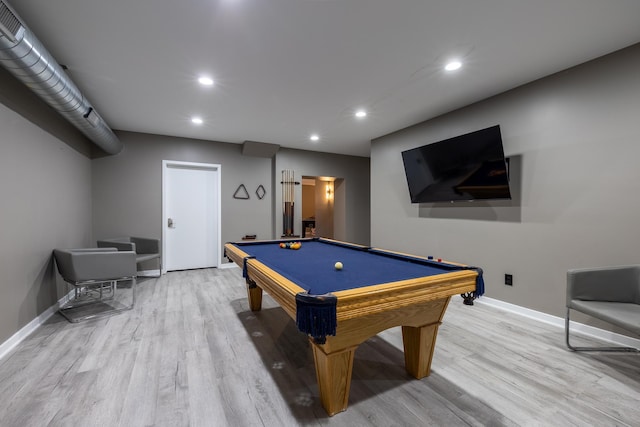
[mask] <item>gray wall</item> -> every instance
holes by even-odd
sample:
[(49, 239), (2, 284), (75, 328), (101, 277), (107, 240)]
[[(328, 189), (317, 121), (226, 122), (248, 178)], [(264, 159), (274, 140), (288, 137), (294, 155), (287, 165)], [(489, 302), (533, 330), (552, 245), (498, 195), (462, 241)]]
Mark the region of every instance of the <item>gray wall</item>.
[(70, 123), (61, 117), (58, 113), (45, 103), (30, 89), (2, 67), (0, 67), (0, 102), (61, 141), (88, 157), (105, 155), (103, 151), (96, 146)]
[[(566, 270), (571, 268), (640, 263), (640, 166), (640, 44), (538, 81), (479, 103), (372, 141), (371, 155), (372, 245), (424, 255), (431, 255), (484, 267), (487, 296), (558, 316), (564, 316)], [(511, 175), (516, 188), (513, 202), (411, 205), (401, 158), (401, 151), (496, 124), (501, 124), (506, 155), (513, 157)], [(514, 287), (503, 285), (505, 273), (514, 274)]]
[[(302, 176), (331, 177), (342, 178), (341, 191), (334, 199), (334, 210), (342, 209), (338, 215), (334, 216), (334, 238), (367, 245), (370, 241), (370, 216), (369, 212), (370, 200), (370, 163), (369, 158), (331, 154), (289, 149), (280, 149), (275, 158), (274, 176), (278, 183), (274, 185), (275, 203), (275, 214), (273, 219), (277, 237), (282, 236), (282, 204), (281, 171), (287, 169), (295, 170), (295, 180), (300, 181)], [(301, 234), (301, 185), (297, 185), (296, 190), (296, 205), (294, 228), (296, 234)]]
[[(221, 164), (221, 176), (222, 244), (228, 241), (237, 241), (247, 234), (257, 234), (259, 238), (269, 238), (273, 235), (271, 218), (273, 194), (271, 182), (272, 159), (242, 155), (242, 145), (127, 132), (117, 132), (125, 147), (121, 154), (93, 160), (93, 229), (96, 239), (131, 235), (158, 238), (162, 238), (162, 160), (166, 160)], [(250, 196), (248, 200), (233, 199), (233, 195), (240, 184), (244, 184)], [(262, 184), (266, 191), (264, 199), (258, 199), (254, 191)]]
[(83, 247), (91, 241), (91, 160), (0, 103), (0, 247), (0, 343), (4, 342), (19, 330), (55, 303), (63, 294), (63, 288), (56, 278), (52, 256), (52, 250), (57, 247)]
[[(369, 240), (369, 159), (288, 149), (279, 150), (274, 159), (242, 155), (242, 145), (129, 132), (116, 132), (126, 147), (119, 155), (94, 159), (92, 163), (93, 216), (93, 234), (96, 239), (111, 237), (135, 235), (162, 238), (161, 181), (162, 160), (169, 160), (221, 164), (222, 175), (222, 243), (240, 240), (245, 234), (257, 234), (259, 240), (280, 237), (282, 227), (280, 171), (285, 168), (295, 169), (298, 181), (304, 175), (326, 175), (344, 177), (351, 192), (347, 194), (346, 207), (346, 239), (367, 244)], [(233, 195), (240, 184), (244, 184), (250, 196), (249, 200), (234, 199)], [(296, 222), (297, 232), (301, 227), (301, 203), (297, 203)], [(266, 195), (261, 201), (254, 193), (260, 184), (266, 189)], [(296, 199), (301, 202), (301, 184)]]

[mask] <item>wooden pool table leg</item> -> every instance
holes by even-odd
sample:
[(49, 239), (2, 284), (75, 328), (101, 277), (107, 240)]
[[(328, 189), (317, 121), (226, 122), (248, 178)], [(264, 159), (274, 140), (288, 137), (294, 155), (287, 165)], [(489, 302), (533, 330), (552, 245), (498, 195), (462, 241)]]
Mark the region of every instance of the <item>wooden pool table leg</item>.
[(440, 322), (418, 327), (404, 326), (402, 328), (403, 343), (404, 345), (405, 365), (407, 372), (418, 379), (424, 378), (430, 374), (430, 369), (438, 331)]
[(313, 350), (317, 379), (321, 401), (324, 408), (330, 416), (346, 410), (348, 403), (353, 363), (356, 346), (347, 348), (330, 354), (325, 353), (322, 348), (310, 340), (311, 346)]
[(249, 279), (246, 279), (247, 291), (249, 304), (251, 311), (259, 311), (261, 310), (263, 290), (258, 285), (257, 287), (256, 283)]

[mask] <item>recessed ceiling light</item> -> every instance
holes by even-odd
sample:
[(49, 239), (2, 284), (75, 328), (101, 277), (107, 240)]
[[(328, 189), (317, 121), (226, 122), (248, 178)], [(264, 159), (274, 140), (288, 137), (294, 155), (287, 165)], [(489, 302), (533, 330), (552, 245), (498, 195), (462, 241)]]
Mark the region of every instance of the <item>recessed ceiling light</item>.
[(206, 86), (211, 86), (215, 83), (214, 82), (212, 78), (206, 76), (202, 76), (198, 78), (198, 81), (201, 85)]
[(203, 119), (200, 117), (195, 116), (191, 118), (191, 122), (197, 125), (203, 124)]
[(355, 113), (355, 117), (358, 118), (363, 118), (367, 116), (367, 112), (364, 110), (357, 110)]
[(462, 64), (460, 61), (455, 60), (446, 64), (444, 68), (445, 68), (446, 71), (453, 71), (457, 70), (461, 68)]
[(310, 140), (316, 142), (314, 141), (319, 141), (320, 138), (319, 135), (315, 134), (313, 134), (310, 136)]

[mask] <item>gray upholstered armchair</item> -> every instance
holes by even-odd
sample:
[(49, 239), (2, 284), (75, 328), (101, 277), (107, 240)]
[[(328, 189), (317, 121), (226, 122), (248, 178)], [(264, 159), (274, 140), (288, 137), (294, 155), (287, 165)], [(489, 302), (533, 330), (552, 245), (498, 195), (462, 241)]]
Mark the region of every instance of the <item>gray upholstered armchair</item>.
[(139, 264), (149, 260), (158, 259), (159, 278), (162, 273), (162, 263), (160, 247), (160, 240), (158, 239), (135, 237), (122, 237), (120, 238), (107, 239), (97, 240), (97, 247), (114, 247), (121, 251), (134, 251), (136, 254), (136, 262)]
[[(135, 304), (136, 270), (136, 254), (132, 251), (119, 251), (115, 248), (59, 249), (54, 249), (54, 256), (59, 273), (67, 285), (72, 287), (73, 293), (68, 302), (60, 306), (60, 313), (71, 322), (75, 322), (101, 316), (114, 314), (122, 311), (131, 309)], [(131, 281), (131, 297), (124, 299), (117, 297), (118, 282)], [(130, 300), (130, 304), (125, 304), (125, 300)]]
[(640, 351), (632, 347), (573, 347), (569, 341), (570, 311), (575, 310), (617, 326), (630, 332), (640, 335), (640, 265), (575, 269), (567, 271), (567, 288), (565, 325), (566, 343), (569, 349), (576, 351)]

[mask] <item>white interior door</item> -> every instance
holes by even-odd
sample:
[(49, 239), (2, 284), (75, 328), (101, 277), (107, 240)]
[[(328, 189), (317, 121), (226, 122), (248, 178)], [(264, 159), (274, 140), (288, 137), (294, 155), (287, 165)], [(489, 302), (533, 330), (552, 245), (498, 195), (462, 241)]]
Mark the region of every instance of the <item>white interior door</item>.
[(167, 271), (215, 267), (220, 264), (220, 166), (209, 164), (163, 161), (163, 264)]

